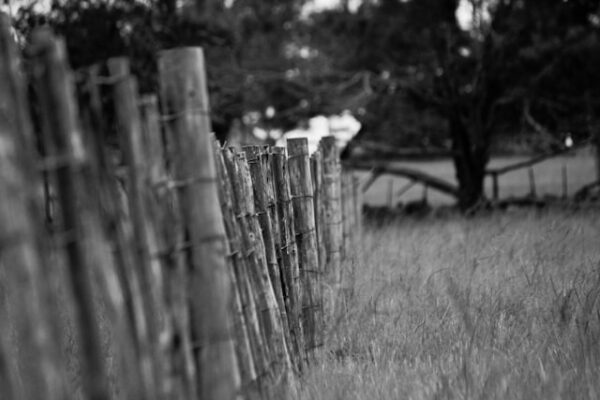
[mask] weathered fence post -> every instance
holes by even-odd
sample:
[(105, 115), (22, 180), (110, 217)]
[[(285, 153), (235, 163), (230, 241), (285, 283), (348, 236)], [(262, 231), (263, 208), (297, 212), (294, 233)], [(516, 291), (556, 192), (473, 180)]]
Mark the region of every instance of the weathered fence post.
[(277, 258), (277, 253), (275, 244), (276, 239), (271, 218), (269, 199), (273, 198), (272, 187), (268, 184), (266, 167), (263, 162), (263, 151), (257, 146), (248, 146), (244, 148), (250, 172), (254, 191), (254, 204), (261, 230), (265, 249), (265, 255), (271, 281), (277, 302), (284, 334), (288, 348), (290, 342), (287, 317), (283, 293), (281, 274)]
[(567, 165), (564, 161), (561, 168), (562, 184), (562, 196), (563, 200), (569, 199), (568, 198), (568, 180)]
[(313, 186), (311, 176), (307, 138), (299, 138), (287, 140), (289, 158), (288, 163), (290, 179), (290, 188), (299, 257), (299, 267), (302, 286), (302, 317), (306, 348), (308, 352), (312, 352), (323, 344), (322, 333), (322, 305), (319, 288), (321, 272), (319, 268), (318, 253), (316, 240), (315, 219), (313, 196)]
[(83, 388), (87, 398), (95, 400), (109, 399), (108, 384), (95, 314), (91, 281), (91, 264), (85, 254), (82, 239), (86, 239), (86, 226), (93, 211), (89, 209), (89, 201), (83, 192), (82, 169), (85, 160), (80, 133), (76, 116), (76, 108), (71, 74), (68, 68), (64, 42), (51, 37), (47, 31), (37, 36), (38, 43), (32, 43), (35, 53), (35, 80), (40, 93), (44, 123), (45, 134), (49, 149), (48, 155), (56, 164), (57, 185), (62, 219), (62, 236), (64, 240), (71, 288), (76, 302), (76, 321), (81, 334), (82, 356), (84, 363), (82, 370)]
[(274, 348), (279, 344), (282, 338), (275, 336), (273, 327), (275, 324), (272, 319), (276, 312), (271, 309), (277, 303), (271, 288), (270, 292), (265, 281), (269, 277), (263, 251), (260, 242), (261, 238), (255, 224), (255, 214), (251, 200), (247, 198), (247, 186), (242, 175), (240, 156), (234, 154), (233, 149), (224, 149), (222, 154), (232, 191), (233, 212), (240, 230), (240, 248), (241, 256), (238, 263), (234, 264), (240, 286), (240, 292), (246, 303), (246, 319), (252, 328), (252, 340), (255, 363), (259, 380), (269, 376), (272, 372), (270, 368), (276, 357), (272, 354), (276, 349), (269, 348), (270, 343)]
[(210, 134), (210, 114), (203, 51), (199, 48), (182, 48), (159, 52), (159, 73), (164, 113), (170, 116), (172, 129), (171, 138), (178, 155), (173, 161), (175, 177), (179, 192), (184, 223), (189, 239), (190, 267), (189, 291), (190, 296), (192, 337), (198, 372), (198, 388), (200, 398), (210, 400), (229, 400), (237, 397), (240, 384), (239, 372), (235, 355), (231, 313), (232, 289), (226, 263), (226, 236), (218, 196), (218, 185)]
[(350, 231), (348, 215), (349, 209), (349, 194), (348, 175), (346, 171), (342, 171), (341, 176), (341, 205), (342, 227), (342, 253), (341, 258), (343, 263), (349, 256), (350, 245), (349, 238), (349, 231)]
[(537, 197), (536, 185), (534, 169), (531, 166), (528, 170), (530, 193), (529, 192), (530, 197), (535, 198)]
[(125, 161), (128, 167), (127, 184), (129, 211), (133, 229), (133, 235), (135, 270), (139, 284), (139, 298), (133, 300), (138, 304), (142, 315), (136, 315), (141, 376), (143, 380), (143, 392), (145, 397), (149, 399), (157, 398), (159, 381), (164, 376), (157, 371), (160, 364), (160, 354), (158, 350), (158, 319), (162, 311), (159, 305), (158, 283), (161, 278), (153, 275), (150, 253), (156, 253), (155, 243), (148, 220), (147, 202), (145, 200), (147, 171), (142, 141), (142, 128), (136, 79), (130, 75), (129, 61), (124, 58), (113, 58), (108, 60), (108, 68), (115, 81), (114, 86), (114, 103), (118, 132), (120, 136)]
[(492, 178), (492, 197), (494, 201), (498, 201), (499, 199), (499, 184), (498, 180), (499, 176), (497, 172), (493, 172), (491, 176)]
[(294, 350), (293, 352), (299, 357), (295, 364), (298, 369), (302, 368), (302, 362), (306, 361), (306, 350), (304, 344), (304, 338), (301, 321), (302, 309), (302, 289), (299, 270), (298, 255), (295, 237), (296, 237), (293, 221), (293, 213), (291, 196), (289, 184), (289, 176), (285, 148), (279, 147), (272, 149), (272, 168), (273, 182), (275, 189), (277, 218), (280, 236), (280, 251), (282, 271), (282, 276), (284, 284), (284, 293), (288, 318)]
[[(251, 268), (251, 276), (255, 280), (254, 285), (258, 291), (260, 305), (265, 324), (264, 324), (267, 342), (270, 347), (271, 358), (273, 369), (271, 373), (274, 377), (279, 373), (287, 378), (290, 373), (291, 363), (285, 337), (283, 324), (272, 282), (270, 278), (264, 242), (261, 233), (261, 229), (255, 205), (254, 194), (249, 166), (247, 162), (245, 153), (239, 153), (235, 159), (239, 176), (239, 185), (242, 190), (242, 196), (236, 200), (242, 202), (243, 214), (247, 220), (247, 226), (246, 231), (249, 236), (247, 250), (252, 252), (251, 260), (254, 264)], [(279, 367), (279, 372), (274, 368)]]
[(322, 238), (322, 231), (323, 227), (322, 216), (323, 209), (322, 208), (322, 195), (321, 193), (322, 189), (321, 185), (322, 173), (322, 159), (319, 147), (310, 157), (311, 177), (313, 185), (313, 205), (315, 217), (315, 231), (319, 264), (319, 269), (323, 272), (325, 260), (325, 247)]
[(321, 185), (322, 210), (319, 217), (322, 225), (321, 232), (321, 240), (325, 248), (325, 259), (323, 263), (324, 271), (324, 287), (325, 315), (328, 320), (335, 316), (335, 307), (339, 293), (341, 280), (342, 221), (341, 168), (339, 154), (334, 137), (330, 136), (322, 138), (320, 148), (323, 161)]
[(355, 233), (359, 241), (362, 243), (363, 224), (362, 223), (363, 201), (362, 193), (360, 185), (360, 177), (353, 173), (353, 185), (354, 207), (354, 213)]
[[(213, 140), (213, 145), (219, 182), (219, 196), (223, 213), (225, 227), (228, 239), (228, 267), (233, 286), (234, 302), (234, 331), (236, 338), (236, 349), (240, 370), (243, 394), (253, 396), (255, 391), (261, 389), (254, 361), (255, 355), (261, 356), (256, 353), (257, 340), (255, 335), (259, 334), (258, 321), (255, 312), (253, 299), (248, 294), (246, 289), (248, 282), (244, 279), (246, 275), (240, 273), (240, 269), (245, 268), (241, 236), (233, 206), (233, 198), (230, 180), (225, 165), (219, 144), (217, 140)], [(250, 314), (244, 309), (253, 307)]]
[(143, 127), (143, 143), (146, 162), (149, 191), (147, 195), (148, 209), (156, 230), (157, 254), (152, 254), (153, 258), (160, 260), (163, 270), (162, 295), (165, 305), (165, 313), (162, 325), (163, 329), (161, 345), (165, 364), (162, 369), (166, 374), (163, 391), (168, 398), (180, 400), (197, 398), (195, 371), (190, 334), (188, 295), (185, 256), (181, 250), (184, 240), (180, 209), (174, 192), (171, 187), (168, 173), (166, 169), (165, 152), (161, 131), (157, 96), (147, 95), (141, 99), (141, 108)]
[(61, 367), (51, 325), (56, 315), (51, 315), (44, 294), (47, 283), (44, 278), (44, 256), (38, 242), (41, 223), (41, 217), (35, 212), (34, 195), (40, 184), (33, 170), (33, 135), (26, 96), (26, 87), (19, 69), (20, 64), (16, 45), (13, 40), (10, 22), (4, 14), (0, 14), (0, 192), (2, 196), (0, 203), (0, 319), (0, 398), (14, 399), (46, 399), (57, 400), (66, 397)]

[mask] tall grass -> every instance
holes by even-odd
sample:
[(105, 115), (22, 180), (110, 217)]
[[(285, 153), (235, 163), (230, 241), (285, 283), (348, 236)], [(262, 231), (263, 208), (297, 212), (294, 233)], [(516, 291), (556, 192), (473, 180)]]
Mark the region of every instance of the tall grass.
[(382, 227), (366, 227), (363, 252), (357, 256), (353, 286), (354, 291), (345, 320), (334, 330), (322, 357), (304, 377), (297, 399), (597, 399), (600, 395), (600, 268), (600, 220), (591, 212), (536, 213), (517, 211), (469, 220), (456, 217), (418, 221), (398, 221)]

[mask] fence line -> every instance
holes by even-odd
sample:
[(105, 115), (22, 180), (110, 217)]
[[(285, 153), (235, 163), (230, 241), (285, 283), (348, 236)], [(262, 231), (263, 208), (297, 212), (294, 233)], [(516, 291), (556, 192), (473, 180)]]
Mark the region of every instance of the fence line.
[[(279, 398), (277, 390), (291, 386), (327, 342), (332, 321), (341, 313), (351, 255), (360, 234), (361, 201), (357, 181), (350, 172), (342, 171), (334, 139), (325, 137), (316, 155), (309, 156), (306, 138), (289, 140), (287, 149), (250, 146), (242, 152), (220, 148), (210, 134), (210, 111), (202, 51), (198, 48), (172, 49), (158, 54), (160, 94), (140, 97), (127, 60), (119, 57), (88, 69), (76, 86), (66, 58), (63, 41), (47, 36), (29, 52), (31, 71), (22, 71), (7, 19), (1, 22), (0, 90), (2, 118), (0, 125), (0, 290), (0, 399), (198, 399)], [(41, 127), (41, 155), (34, 150), (33, 125)], [(27, 84), (35, 95), (27, 101)]]

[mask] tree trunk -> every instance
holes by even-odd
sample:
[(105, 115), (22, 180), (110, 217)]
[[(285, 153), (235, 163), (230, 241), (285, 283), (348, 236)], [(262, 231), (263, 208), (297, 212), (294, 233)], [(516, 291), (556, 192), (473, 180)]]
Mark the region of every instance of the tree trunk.
[(475, 136), (471, 136), (468, 127), (461, 121), (457, 118), (452, 118), (450, 122), (450, 133), (454, 155), (453, 157), (458, 185), (458, 206), (464, 213), (472, 210), (485, 202), (485, 193), (484, 189), (485, 171), (489, 158), (489, 145), (484, 132), (474, 132)]

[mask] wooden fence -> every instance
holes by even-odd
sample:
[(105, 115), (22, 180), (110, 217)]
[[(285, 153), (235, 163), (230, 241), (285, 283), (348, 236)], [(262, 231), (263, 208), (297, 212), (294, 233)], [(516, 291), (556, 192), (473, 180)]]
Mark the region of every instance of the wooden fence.
[(9, 19), (1, 17), (0, 46), (0, 399), (94, 399), (200, 399), (281, 398), (281, 390), (288, 390), (329, 338), (333, 319), (343, 312), (350, 258), (360, 235), (361, 206), (359, 189), (351, 173), (342, 171), (334, 138), (324, 138), (317, 153), (309, 157), (306, 139), (288, 140), (288, 148), (246, 147), (242, 153), (222, 147), (210, 136), (210, 112), (201, 48), (169, 49), (158, 54), (160, 96), (139, 96), (127, 59), (117, 58), (74, 74), (68, 67), (64, 43), (46, 32), (36, 36), (23, 61), (11, 37)]

